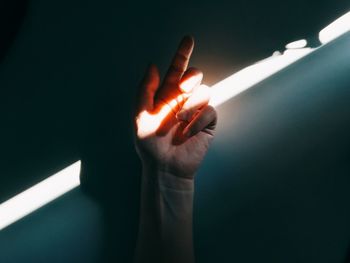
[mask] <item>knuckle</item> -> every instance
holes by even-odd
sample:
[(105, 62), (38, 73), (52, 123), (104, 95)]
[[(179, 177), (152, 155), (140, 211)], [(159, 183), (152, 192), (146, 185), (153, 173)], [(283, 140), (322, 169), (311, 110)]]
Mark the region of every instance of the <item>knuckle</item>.
[(188, 59), (187, 57), (181, 54), (178, 54), (174, 59), (173, 63), (172, 64), (173, 68), (177, 70), (177, 71), (179, 70), (183, 71), (187, 65)]
[(173, 61), (175, 62), (170, 66), (170, 72), (181, 73), (183, 68), (177, 61)]

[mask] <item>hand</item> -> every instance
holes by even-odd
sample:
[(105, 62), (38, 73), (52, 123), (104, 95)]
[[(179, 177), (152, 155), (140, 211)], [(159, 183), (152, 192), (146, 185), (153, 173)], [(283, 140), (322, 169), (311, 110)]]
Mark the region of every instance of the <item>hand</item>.
[(141, 84), (136, 120), (135, 133), (136, 148), (143, 164), (144, 168), (155, 170), (159, 172), (192, 179), (209, 147), (211, 141), (212, 141), (217, 120), (217, 115), (215, 109), (208, 105), (209, 99), (209, 88), (203, 85), (200, 85), (203, 75), (199, 70), (192, 68), (187, 69), (188, 63), (195, 43), (191, 37), (185, 37), (180, 44), (162, 85), (160, 85), (160, 77), (157, 67), (153, 65), (150, 66)]

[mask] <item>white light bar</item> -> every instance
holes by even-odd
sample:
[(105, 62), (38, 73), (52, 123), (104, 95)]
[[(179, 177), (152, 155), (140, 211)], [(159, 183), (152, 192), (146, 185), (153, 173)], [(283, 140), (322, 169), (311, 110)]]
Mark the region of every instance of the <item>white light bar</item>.
[(211, 96), (210, 105), (217, 106), (223, 103), (231, 98), (253, 86), (259, 82), (274, 74), (284, 68), (313, 51), (313, 49), (309, 48), (305, 48), (301, 49), (295, 49), (287, 50), (281, 55), (274, 55), (271, 57), (255, 64), (251, 66), (245, 68), (225, 79), (212, 86), (211, 91)]
[(73, 164), (30, 188), (10, 199), (0, 205), (0, 230), (1, 230), (20, 219), (69, 191), (80, 185), (80, 170), (81, 162), (78, 161)]
[(302, 39), (288, 43), (285, 47), (287, 49), (298, 49), (303, 48), (307, 46), (307, 40), (305, 39)]
[[(0, 230), (20, 219), (69, 191), (80, 185), (80, 160), (70, 166), (5, 202), (0, 205)], [(251, 66), (245, 68), (212, 86), (211, 93), (210, 105), (217, 106), (221, 104), (265, 79), (305, 56), (314, 50), (310, 48), (302, 48), (308, 43), (304, 39), (292, 42), (286, 45), (287, 50), (283, 54), (279, 55), (279, 53), (261, 61)], [(326, 43), (336, 38), (350, 30), (350, 11), (320, 31), (319, 38), (322, 44)]]
[(323, 44), (327, 43), (345, 33), (349, 31), (350, 31), (350, 12), (349, 12), (344, 15), (340, 17), (326, 27), (320, 31), (319, 35), (319, 39), (322, 44)]

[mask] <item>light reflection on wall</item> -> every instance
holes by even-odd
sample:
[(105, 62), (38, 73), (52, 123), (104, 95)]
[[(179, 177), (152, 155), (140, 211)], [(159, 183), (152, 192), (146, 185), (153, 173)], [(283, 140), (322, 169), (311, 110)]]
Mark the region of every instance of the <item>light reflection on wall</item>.
[[(0, 205), (0, 230), (1, 230), (69, 191), (80, 185), (80, 160), (70, 166), (1, 204)], [(218, 106), (240, 93), (269, 77), (313, 51), (313, 49), (306, 47), (306, 40), (301, 40), (290, 43), (285, 47), (288, 49), (281, 54), (279, 53), (245, 68), (212, 86), (210, 90), (211, 92), (211, 99), (209, 104), (213, 106)], [(141, 137), (147, 136), (158, 128), (161, 122), (171, 111), (173, 107), (165, 106), (158, 113), (152, 114), (146, 111), (141, 112), (139, 116), (140, 128), (138, 132)], [(325, 44), (347, 32), (350, 31), (350, 11), (336, 20), (320, 31), (319, 35), (319, 39), (322, 44)], [(188, 89), (196, 83), (197, 79), (193, 79), (181, 87), (184, 92), (188, 92)], [(173, 100), (170, 104), (179, 103), (183, 96)]]
[(57, 173), (51, 176), (30, 188), (10, 199), (0, 205), (0, 230), (19, 220), (29, 214), (62, 195), (80, 185), (80, 170), (81, 162), (78, 161)]
[(320, 31), (319, 35), (319, 39), (322, 44), (328, 43), (341, 35), (349, 31), (350, 31), (350, 12), (347, 12), (347, 13), (340, 17), (330, 24)]
[(243, 69), (229, 77), (218, 83), (212, 86), (211, 91), (211, 97), (210, 104), (213, 106), (217, 106), (225, 102), (240, 93), (255, 85), (256, 84), (274, 74), (301, 58), (310, 53), (314, 49), (308, 48), (304, 48), (302, 49), (295, 49), (287, 50), (281, 55), (273, 56), (269, 58), (250, 66)]

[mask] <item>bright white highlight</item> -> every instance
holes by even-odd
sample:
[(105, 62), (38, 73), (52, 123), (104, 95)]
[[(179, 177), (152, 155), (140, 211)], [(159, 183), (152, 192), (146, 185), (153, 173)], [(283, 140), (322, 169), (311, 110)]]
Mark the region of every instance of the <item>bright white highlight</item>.
[(81, 162), (79, 161), (66, 168), (30, 188), (10, 199), (0, 205), (0, 230), (1, 230), (13, 223), (29, 214), (53, 200), (80, 185), (80, 170)]
[(150, 113), (147, 111), (142, 111), (138, 116), (136, 120), (137, 126), (137, 133), (138, 137), (142, 139), (153, 134), (158, 130), (161, 125), (162, 122), (171, 111), (172, 110), (169, 105), (164, 105), (160, 111), (158, 113), (154, 114)]
[(211, 87), (211, 99), (209, 104), (213, 106), (217, 106), (223, 103), (231, 98), (253, 86), (259, 82), (265, 79), (291, 64), (297, 60), (301, 58), (310, 53), (314, 49), (308, 48), (302, 49), (293, 49), (287, 50), (281, 55), (275, 55), (267, 59), (261, 61), (251, 66), (249, 66), (243, 69)]
[(295, 41), (294, 41), (290, 43), (289, 43), (284, 47), (287, 49), (298, 49), (306, 47), (307, 43), (307, 40), (303, 39)]
[(158, 112), (154, 113), (146, 111), (146, 110), (141, 112), (137, 117), (136, 120), (137, 132), (137, 136), (142, 139), (147, 137), (155, 133), (160, 127), (164, 119), (171, 113), (172, 109), (175, 109), (179, 103), (180, 103), (186, 98), (190, 96), (190, 94), (183, 94), (163, 105)]
[(180, 84), (180, 88), (182, 92), (188, 93), (192, 92), (193, 88), (200, 84), (200, 82), (202, 78), (202, 76), (194, 76), (188, 79), (187, 79)]
[[(310, 53), (315, 49), (305, 48), (307, 44), (307, 40), (303, 39), (287, 44), (285, 53), (276, 52), (270, 57), (245, 68), (212, 86), (210, 90), (211, 94), (210, 105), (214, 106), (218, 106), (251, 87), (269, 77)], [(65, 169), (41, 182), (0, 205), (0, 230), (6, 227), (67, 192), (80, 185), (80, 160)], [(152, 113), (145, 111), (141, 112), (137, 118), (138, 134), (139, 138), (144, 138), (155, 132), (160, 127), (162, 120), (172, 111), (170, 110), (185, 98), (181, 96), (176, 99), (172, 100), (169, 105), (165, 105), (158, 113)], [(345, 33), (350, 31), (350, 11), (320, 31), (319, 36), (319, 40), (323, 45)], [(190, 92), (198, 81), (194, 78), (181, 85), (182, 92)]]
[(349, 12), (344, 15), (340, 17), (326, 27), (320, 31), (319, 35), (319, 39), (322, 44), (323, 44), (327, 43), (345, 33), (349, 31), (350, 31), (350, 12)]

